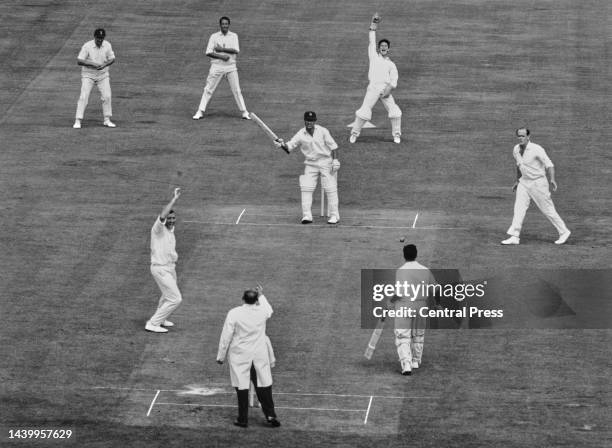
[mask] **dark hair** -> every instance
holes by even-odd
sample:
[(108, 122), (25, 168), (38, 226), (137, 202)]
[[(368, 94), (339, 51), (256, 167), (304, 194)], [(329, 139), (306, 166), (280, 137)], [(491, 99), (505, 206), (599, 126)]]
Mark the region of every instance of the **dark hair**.
[(103, 28), (99, 28), (94, 31), (94, 37), (99, 38), (105, 39), (105, 34), (106, 34), (104, 29)]
[(525, 129), (527, 137), (528, 136), (530, 135), (530, 130), (528, 128), (524, 127), (520, 127), (518, 128), (517, 128), (515, 132), (516, 134), (517, 135), (518, 135), (518, 131), (522, 129)]
[(415, 245), (413, 244), (408, 244), (403, 247), (403, 254), (406, 261), (414, 261), (417, 257), (417, 249)]
[(172, 214), (176, 214), (174, 210), (172, 208), (168, 213), (168, 215)]
[(229, 18), (229, 17), (226, 16), (222, 16), (219, 20), (219, 24), (220, 26), (223, 20), (227, 20), (228, 24), (232, 23), (231, 22)]
[(244, 293), (242, 298), (244, 302), (248, 304), (252, 304), (256, 303), (258, 299), (258, 295), (257, 291), (253, 290), (246, 290)]
[(382, 42), (387, 43), (388, 47), (390, 48), (391, 44), (390, 46), (390, 41), (387, 39), (382, 39), (378, 41), (378, 46), (379, 48)]

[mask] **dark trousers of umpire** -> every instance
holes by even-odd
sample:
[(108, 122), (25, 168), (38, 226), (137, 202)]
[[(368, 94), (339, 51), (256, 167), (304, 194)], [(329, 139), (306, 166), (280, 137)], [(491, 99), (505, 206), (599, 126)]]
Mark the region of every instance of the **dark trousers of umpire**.
[[(257, 387), (257, 377), (254, 365), (252, 365), (250, 371), (250, 377), (255, 389), (257, 398), (261, 406), (263, 412), (266, 417), (272, 417), (276, 418), (276, 414), (274, 408), (274, 404), (272, 396), (272, 386), (264, 387)], [(235, 388), (237, 392), (238, 402), (238, 422), (243, 423), (248, 423), (249, 397), (249, 389), (242, 389)]]

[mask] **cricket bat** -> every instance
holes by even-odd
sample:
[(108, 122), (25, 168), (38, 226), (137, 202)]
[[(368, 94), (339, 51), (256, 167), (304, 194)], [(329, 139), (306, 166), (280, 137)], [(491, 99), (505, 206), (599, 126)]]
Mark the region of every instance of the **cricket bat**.
[(385, 325), (385, 319), (384, 317), (379, 320), (372, 334), (365, 352), (364, 355), (367, 360), (371, 359), (375, 350)]
[(279, 140), (278, 136), (266, 125), (264, 121), (259, 118), (255, 113), (251, 112), (250, 115), (251, 119), (263, 130), (272, 141), (276, 141)]

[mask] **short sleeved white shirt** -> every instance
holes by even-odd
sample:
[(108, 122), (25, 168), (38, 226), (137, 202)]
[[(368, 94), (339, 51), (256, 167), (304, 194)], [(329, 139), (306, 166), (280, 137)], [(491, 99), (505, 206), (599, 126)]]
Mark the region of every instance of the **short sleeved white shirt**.
[[(103, 64), (115, 58), (115, 55), (109, 42), (104, 40), (99, 48), (95, 43), (95, 39), (85, 43), (82, 47), (78, 55), (78, 59), (84, 60), (84, 61), (99, 65)], [(85, 77), (99, 80), (109, 76), (109, 66), (101, 70), (97, 70), (89, 67), (82, 66), (82, 77)]]
[[(206, 54), (213, 53), (216, 46), (220, 46), (226, 48), (230, 48), (234, 49), (238, 52), (240, 52), (238, 34), (228, 31), (226, 35), (219, 31), (210, 36), (206, 50)], [(227, 68), (236, 67), (237, 54), (223, 53), (229, 55), (229, 60), (225, 61), (213, 58), (211, 60), (211, 65)]]
[(165, 226), (165, 220), (162, 221), (160, 217), (158, 217), (151, 229), (151, 264), (154, 265), (173, 267), (179, 258), (175, 248), (176, 244), (174, 229), (170, 230)]
[(521, 181), (531, 181), (539, 179), (546, 176), (546, 169), (554, 166), (552, 162), (546, 153), (543, 147), (529, 141), (522, 156), (520, 153), (520, 145), (516, 145), (513, 150), (513, 155), (518, 166), (521, 172)]
[(322, 159), (331, 157), (331, 151), (337, 149), (338, 145), (332, 137), (329, 131), (324, 127), (315, 124), (315, 128), (312, 137), (308, 132), (305, 127), (299, 131), (286, 143), (290, 151), (299, 148), (305, 156), (306, 162), (311, 161), (316, 161)]

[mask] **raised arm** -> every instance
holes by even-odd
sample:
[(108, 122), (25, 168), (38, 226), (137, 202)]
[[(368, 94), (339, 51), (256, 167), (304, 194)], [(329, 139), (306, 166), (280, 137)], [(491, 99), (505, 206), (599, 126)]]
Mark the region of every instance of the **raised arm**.
[(268, 318), (271, 317), (271, 316), (273, 312), (272, 308), (267, 299), (263, 293), (263, 288), (259, 283), (255, 289), (256, 290), (258, 294), (258, 298), (259, 306), (263, 307), (266, 313)]
[(381, 19), (377, 12), (375, 13), (371, 20), (369, 28), (369, 40), (368, 53), (370, 58), (375, 57), (376, 55), (376, 45), (377, 47), (376, 38), (376, 31)]
[(161, 213), (160, 214), (160, 219), (165, 220), (167, 216), (172, 209), (175, 203), (178, 199), (181, 194), (181, 189), (178, 187), (174, 189), (173, 197), (167, 205), (163, 208)]

